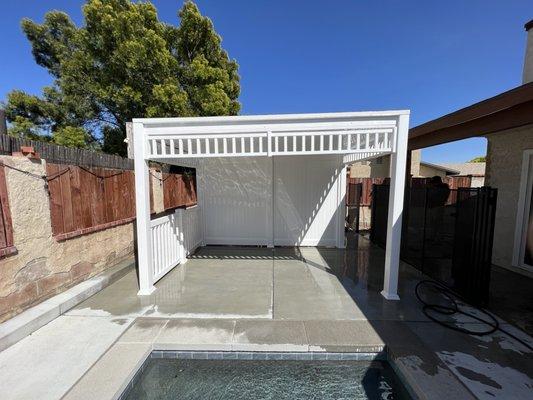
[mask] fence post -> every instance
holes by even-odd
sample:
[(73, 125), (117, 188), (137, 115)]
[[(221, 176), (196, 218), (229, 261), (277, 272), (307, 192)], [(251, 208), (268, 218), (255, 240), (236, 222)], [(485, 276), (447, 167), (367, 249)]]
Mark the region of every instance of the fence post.
[(400, 253), (402, 229), (402, 221), (404, 201), (405, 180), (409, 121), (409, 114), (403, 114), (398, 117), (398, 126), (395, 133), (394, 151), (390, 155), (390, 184), (387, 227), (387, 235), (385, 253), (385, 261), (384, 282), (383, 289), (381, 293), (387, 300), (399, 300), (398, 291), (399, 268), (400, 262)]
[(5, 111), (1, 109), (0, 110), (0, 135), (7, 135), (7, 126), (6, 122)]
[(131, 122), (126, 122), (126, 134), (127, 152), (127, 156), (130, 160), (134, 158), (134, 142), (133, 127), (133, 123)]
[(144, 136), (144, 129), (142, 123), (135, 122), (133, 126), (134, 135), (136, 136), (134, 154), (135, 176), (136, 208), (137, 247), (138, 251), (139, 289), (138, 296), (149, 295), (156, 289), (153, 285), (152, 244), (150, 206), (150, 190), (149, 167), (148, 162), (145, 158), (147, 151), (146, 147), (147, 141)]
[(429, 189), (426, 185), (425, 189), (424, 202), (424, 215), (423, 222), (422, 239), (421, 260), (421, 271), (424, 272), (425, 263), (425, 259), (426, 237), (427, 216), (428, 204), (428, 193)]

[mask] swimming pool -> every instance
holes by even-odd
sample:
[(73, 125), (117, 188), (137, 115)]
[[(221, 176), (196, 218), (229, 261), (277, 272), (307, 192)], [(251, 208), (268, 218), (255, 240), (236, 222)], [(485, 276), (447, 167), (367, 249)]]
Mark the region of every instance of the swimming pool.
[(289, 399), (293, 400), (306, 399), (375, 399), (386, 400), (411, 398), (386, 360), (367, 360), (363, 361), (341, 360), (233, 360), (222, 359), (217, 360), (149, 358), (122, 398), (129, 400), (156, 399), (181, 399), (185, 400), (204, 399), (215, 399), (219, 400), (232, 399)]

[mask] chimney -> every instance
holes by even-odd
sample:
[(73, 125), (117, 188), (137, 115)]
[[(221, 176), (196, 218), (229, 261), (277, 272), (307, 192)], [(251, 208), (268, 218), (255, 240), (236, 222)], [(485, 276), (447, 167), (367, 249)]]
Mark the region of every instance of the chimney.
[(525, 29), (527, 33), (526, 49), (525, 56), (523, 74), (523, 84), (533, 82), (533, 19), (525, 24)]

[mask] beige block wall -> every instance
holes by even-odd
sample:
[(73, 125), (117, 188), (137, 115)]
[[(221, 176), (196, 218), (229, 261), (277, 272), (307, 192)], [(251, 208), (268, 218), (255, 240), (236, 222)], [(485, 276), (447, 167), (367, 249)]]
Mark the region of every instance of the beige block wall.
[(493, 264), (508, 267), (512, 265), (512, 260), (517, 212), (517, 204), (521, 175), (523, 151), (527, 149), (533, 149), (533, 124), (523, 127), (488, 135), (487, 160), (485, 184), (497, 188), (498, 193), (493, 252)]
[[(350, 166), (350, 177), (355, 178), (375, 178), (390, 177), (390, 156), (382, 156), (379, 160), (375, 159), (370, 161), (366, 161), (355, 163)], [(411, 156), (411, 174), (416, 177), (420, 176), (420, 172), (421, 150), (413, 150)]]
[[(18, 250), (16, 254), (0, 258), (0, 322), (49, 297), (108, 268), (117, 263), (133, 255), (133, 223), (126, 224), (59, 242), (52, 237), (49, 202), (44, 180), (5, 167), (6, 179), (14, 233), (14, 244)], [(6, 164), (39, 176), (45, 175), (45, 162), (7, 156), (0, 156), (0, 160)]]
[(430, 166), (426, 165), (419, 164), (419, 174), (417, 175), (412, 174), (414, 175), (412, 176), (419, 177), (429, 177), (438, 176), (442, 178), (446, 178), (446, 172), (441, 169), (434, 168)]

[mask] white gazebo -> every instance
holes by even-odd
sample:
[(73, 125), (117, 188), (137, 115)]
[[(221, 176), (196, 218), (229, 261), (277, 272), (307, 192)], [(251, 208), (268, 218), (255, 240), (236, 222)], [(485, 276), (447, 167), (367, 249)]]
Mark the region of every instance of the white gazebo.
[[(394, 111), (213, 117), (133, 119), (133, 131), (136, 189), (137, 239), (140, 288), (139, 295), (148, 295), (154, 291), (154, 283), (178, 264), (198, 245), (330, 246), (345, 247), (344, 226), (345, 216), (346, 164), (366, 160), (390, 154), (390, 189), (383, 296), (389, 300), (399, 300), (397, 290), (406, 163), (409, 111)], [(197, 167), (198, 206), (193, 209), (182, 210), (154, 219), (150, 217), (150, 200), (149, 161)]]

